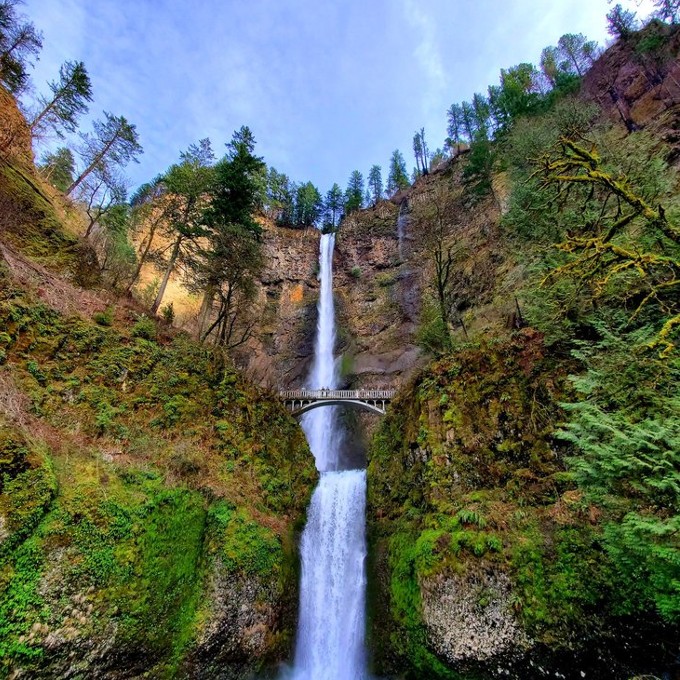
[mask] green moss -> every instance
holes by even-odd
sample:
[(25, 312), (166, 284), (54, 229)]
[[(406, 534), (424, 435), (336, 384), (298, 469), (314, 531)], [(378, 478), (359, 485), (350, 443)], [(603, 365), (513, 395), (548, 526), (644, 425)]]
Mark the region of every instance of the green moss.
[(4, 563), (7, 557), (16, 546), (33, 532), (55, 496), (57, 488), (54, 472), (46, 450), (44, 446), (30, 443), (18, 430), (9, 427), (0, 422), (0, 517), (3, 523), (3, 539), (0, 545), (0, 566)]
[(211, 507), (208, 520), (211, 532), (210, 538), (211, 549), (228, 571), (236, 573), (253, 574), (265, 576), (278, 575), (284, 560), (283, 549), (281, 539), (270, 529), (266, 528), (249, 517), (245, 511), (236, 509), (223, 502)]
[[(47, 631), (75, 628), (95, 641), (115, 630), (115, 643), (120, 655), (144, 656), (155, 677), (174, 677), (204, 622), (207, 578), (218, 557), (224, 568), (256, 578), (284, 599), (295, 590), (290, 537), (294, 524), (301, 520), (317, 475), (302, 432), (283, 406), (255, 389), (211, 352), (182, 336), (151, 340), (129, 330), (99, 326), (79, 318), (64, 318), (4, 281), (0, 289), (0, 324), (8, 371), (16, 385), (30, 397), (30, 409), (44, 419), (46, 429), (63, 434), (59, 450), (51, 452), (27, 439), (19, 429), (0, 430), (0, 512), (11, 535), (2, 545), (0, 610), (4, 616), (0, 634), (0, 653), (6, 666), (52, 663), (43, 645)], [(74, 609), (83, 609), (75, 623), (68, 618)]]
[(80, 270), (79, 255), (81, 250), (77, 239), (66, 232), (50, 200), (43, 191), (38, 182), (25, 171), (9, 165), (4, 165), (0, 171), (0, 195), (4, 199), (3, 208), (5, 214), (6, 236), (13, 244), (35, 260), (43, 264), (74, 273)]
[(387, 546), (386, 576), (389, 580), (388, 622), (380, 622), (390, 641), (376, 644), (384, 658), (395, 653), (416, 677), (449, 677), (428, 645), (421, 618), (420, 583), (441, 574), (495, 570), (507, 574), (513, 584), (510, 605), (531, 637), (558, 646), (596, 629), (602, 617), (615, 612), (617, 597), (611, 564), (600, 543), (602, 527), (588, 522), (582, 514), (587, 511), (573, 490), (573, 475), (567, 474), (554, 434), (560, 412), (558, 404), (567, 388), (566, 370), (545, 357), (540, 338), (528, 332), (507, 344), (466, 349), (435, 362), (398, 397), (374, 437), (369, 451), (368, 492), (371, 522), (371, 534), (376, 546)]

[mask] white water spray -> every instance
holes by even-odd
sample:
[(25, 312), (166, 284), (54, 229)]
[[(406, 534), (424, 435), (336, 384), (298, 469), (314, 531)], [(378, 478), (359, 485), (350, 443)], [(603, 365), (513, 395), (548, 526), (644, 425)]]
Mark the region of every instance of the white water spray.
[[(322, 476), (313, 495), (301, 544), (302, 569), (299, 622), (293, 676), (293, 680), (363, 680), (367, 678), (364, 640), (365, 618), (365, 518), (366, 476), (363, 470), (339, 471), (341, 432), (336, 419), (335, 408), (323, 407), (312, 410), (304, 416), (302, 425)], [(321, 237), (320, 266), (321, 287), (314, 364), (308, 387), (314, 389), (337, 388), (338, 379), (334, 358), (335, 326), (332, 284), (332, 264), (334, 235), (328, 234)]]

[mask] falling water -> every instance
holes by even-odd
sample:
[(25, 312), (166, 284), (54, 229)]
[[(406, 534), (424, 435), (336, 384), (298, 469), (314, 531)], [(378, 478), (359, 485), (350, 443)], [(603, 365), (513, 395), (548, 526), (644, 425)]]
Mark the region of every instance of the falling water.
[(404, 240), (406, 236), (406, 230), (408, 219), (408, 205), (406, 200), (404, 198), (400, 204), (397, 220), (398, 253), (400, 261), (404, 259)]
[[(319, 483), (313, 495), (301, 544), (302, 569), (299, 622), (293, 676), (293, 680), (362, 680), (367, 677), (364, 641), (365, 589), (365, 514), (366, 478), (364, 470), (341, 470), (341, 434), (334, 408), (324, 407), (307, 412), (302, 423), (321, 475)], [(332, 263), (334, 235), (328, 234), (321, 237), (320, 266), (321, 287), (314, 363), (308, 387), (316, 389), (337, 387), (338, 378), (333, 351), (335, 339), (335, 327), (332, 285)]]

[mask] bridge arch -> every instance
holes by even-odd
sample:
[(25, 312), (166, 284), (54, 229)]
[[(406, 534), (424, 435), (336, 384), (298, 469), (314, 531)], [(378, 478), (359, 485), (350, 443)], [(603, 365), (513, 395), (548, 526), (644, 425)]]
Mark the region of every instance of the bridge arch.
[(317, 390), (302, 389), (298, 390), (282, 390), (278, 394), (294, 416), (299, 416), (313, 409), (325, 406), (341, 406), (345, 405), (380, 415), (385, 415), (387, 405), (395, 395), (395, 390), (341, 390), (321, 389)]
[(308, 402), (298, 408), (294, 408), (292, 415), (297, 417), (314, 409), (326, 406), (348, 406), (380, 415), (385, 415), (385, 408), (369, 402), (351, 399), (324, 399), (320, 400)]

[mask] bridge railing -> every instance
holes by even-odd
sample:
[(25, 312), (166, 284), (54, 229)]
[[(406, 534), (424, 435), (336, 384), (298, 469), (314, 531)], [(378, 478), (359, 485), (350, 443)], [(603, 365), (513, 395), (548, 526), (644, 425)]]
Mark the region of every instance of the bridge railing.
[(337, 399), (341, 400), (345, 399), (364, 400), (391, 400), (396, 393), (396, 390), (316, 390), (302, 389), (300, 390), (283, 390), (279, 392), (279, 396), (285, 400), (302, 400), (309, 399), (313, 400), (328, 399)]

